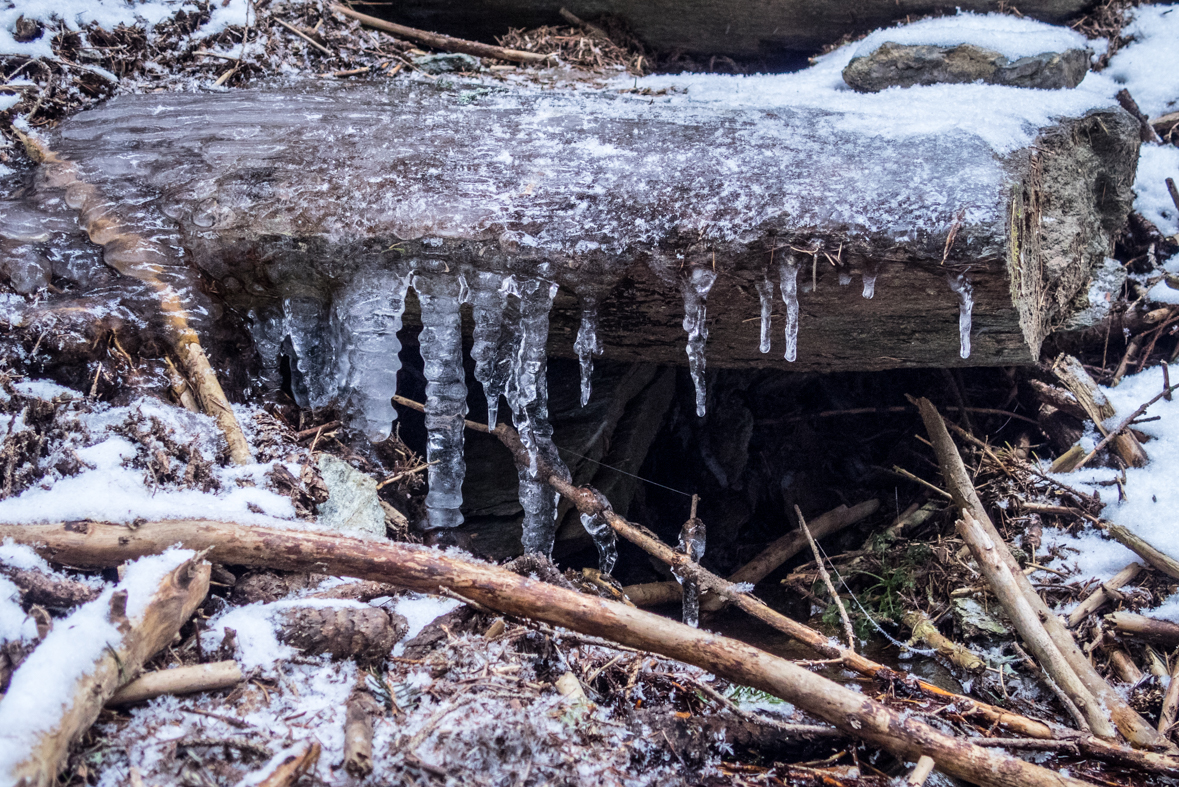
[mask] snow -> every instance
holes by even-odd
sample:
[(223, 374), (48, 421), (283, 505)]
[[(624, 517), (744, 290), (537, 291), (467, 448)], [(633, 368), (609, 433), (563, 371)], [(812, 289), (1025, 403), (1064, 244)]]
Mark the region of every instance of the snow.
[(0, 700), (0, 783), (9, 783), (13, 771), (28, 755), (38, 736), (55, 728), (62, 712), (74, 695), (78, 683), (92, 672), (95, 665), (112, 644), (121, 641), (122, 634), (108, 619), (111, 596), (118, 591), (127, 591), (127, 614), (133, 625), (142, 616), (162, 576), (195, 555), (191, 550), (172, 549), (161, 555), (142, 558), (127, 567), (123, 581), (57, 624), (14, 674), (8, 691)]
[[(1179, 395), (1171, 401), (1162, 398), (1147, 410), (1146, 417), (1158, 416), (1161, 420), (1139, 423), (1135, 428), (1153, 438), (1143, 445), (1150, 461), (1145, 467), (1125, 469), (1124, 500), (1118, 500), (1117, 487), (1099, 485), (1119, 477), (1113, 469), (1086, 467), (1072, 473), (1054, 476), (1061, 481), (1089, 494), (1098, 493), (1106, 504), (1102, 517), (1131, 531), (1165, 554), (1179, 555), (1179, 530), (1174, 525), (1174, 512), (1179, 509), (1179, 484), (1175, 483), (1176, 470), (1179, 466)], [(1077, 578), (1107, 580), (1131, 562), (1143, 562), (1125, 547), (1092, 529), (1071, 535), (1045, 528), (1044, 547), (1057, 543), (1075, 549), (1077, 553), (1068, 552), (1064, 562), (1079, 567)], [(1102, 389), (1117, 412), (1119, 422), (1164, 389), (1162, 367), (1156, 366), (1123, 379), (1118, 387)], [(1142, 613), (1179, 622), (1179, 593), (1154, 610)], [(1179, 364), (1170, 364), (1171, 383), (1179, 381)]]
[(1179, 234), (1179, 214), (1165, 184), (1165, 179), (1169, 177), (1179, 183), (1179, 148), (1171, 145), (1158, 145), (1146, 143), (1142, 145), (1134, 188), (1136, 195), (1134, 209), (1156, 225), (1162, 233), (1169, 235)]
[(1075, 31), (1026, 18), (994, 13), (983, 15), (960, 11), (957, 15), (919, 20), (909, 24), (875, 31), (854, 45), (854, 56), (867, 56), (887, 42), (905, 45), (927, 45), (949, 47), (967, 43), (997, 52), (1012, 60), (1048, 52), (1063, 52), (1068, 50), (1089, 48), (1089, 40)]
[(1132, 43), (1118, 51), (1111, 59), (1104, 73), (1129, 91), (1142, 111), (1152, 118), (1179, 110), (1179, 14), (1179, 5), (1146, 4), (1130, 10), (1132, 21), (1124, 28), (1123, 35), (1134, 38)]
[[(223, 440), (213, 420), (146, 397), (122, 408), (95, 404), (92, 412), (80, 413), (78, 419), (88, 436), (76, 438), (81, 444), (62, 446), (61, 451), (73, 454), (84, 466), (78, 474), (56, 477), (51, 474), (38, 486), (33, 486), (16, 496), (0, 501), (0, 518), (15, 525), (87, 519), (114, 522), (129, 522), (139, 519), (217, 519), (259, 525), (289, 524), (296, 514), (289, 498), (263, 488), (272, 463), (223, 468), (214, 463), (218, 441)], [(118, 432), (129, 425), (153, 420), (163, 425), (175, 440), (199, 449), (212, 467), (222, 489), (215, 493), (148, 483), (143, 470), (132, 463), (143, 449)], [(80, 393), (43, 381), (17, 383), (17, 391), (47, 399), (59, 397), (82, 399)]]
[[(1148, 291), (1147, 298), (1151, 303), (1170, 304), (1179, 304), (1179, 290), (1173, 289), (1163, 281), (1159, 281)], [(1162, 268), (1168, 273), (1179, 274), (1179, 253), (1163, 263)]]

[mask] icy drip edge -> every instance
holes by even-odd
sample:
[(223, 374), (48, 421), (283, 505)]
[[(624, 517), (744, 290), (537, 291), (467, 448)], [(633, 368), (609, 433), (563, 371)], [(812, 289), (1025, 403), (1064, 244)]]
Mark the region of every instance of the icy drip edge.
[(761, 353), (768, 353), (771, 349), (771, 324), (773, 289), (772, 283), (768, 278), (764, 278), (755, 284), (760, 300), (760, 339), (759, 348)]
[(779, 269), (781, 294), (786, 307), (785, 335), (786, 347), (784, 357), (786, 361), (795, 362), (797, 354), (797, 341), (799, 314), (797, 276), (799, 269), (798, 262), (781, 262)]
[(512, 294), (519, 298), (519, 319), (513, 330), (514, 343), (511, 352), (511, 371), (506, 392), (515, 425), (528, 456), (528, 465), (518, 469), (519, 497), (524, 514), (521, 542), (526, 553), (550, 554), (555, 540), (558, 495), (538, 473), (541, 455), (551, 470), (569, 479), (569, 473), (560, 459), (552, 439), (552, 427), (548, 420), (547, 387), (547, 344), (550, 312), (557, 289), (557, 284), (541, 280), (529, 280), (514, 286)]
[(599, 322), (598, 317), (599, 304), (592, 300), (585, 300), (582, 306), (581, 320), (574, 347), (580, 361), (580, 403), (583, 408), (588, 404), (591, 394), (591, 382), (593, 366), (592, 356), (602, 354), (603, 348), (597, 334)]
[(499, 274), (487, 272), (478, 272), (471, 293), (474, 322), (472, 354), (475, 378), (482, 385), (487, 403), (487, 424), (493, 428), (498, 422), (498, 406), (511, 368), (508, 357), (500, 358), (499, 347), (502, 335), (506, 292), (510, 290), (514, 281)]
[(970, 357), (971, 349), (972, 313), (974, 303), (973, 296), (973, 285), (964, 273), (956, 275), (952, 274), (947, 277), (951, 289), (957, 294), (959, 303), (959, 323), (960, 357), (966, 359)]
[(414, 275), (413, 284), (420, 302), (423, 327), (419, 338), (426, 379), (425, 423), (427, 430), (427, 452), (429, 488), (426, 499), (428, 529), (451, 528), (462, 525), (462, 484), (465, 476), (464, 443), (464, 420), (467, 412), (460, 315), (460, 285), (457, 277), (438, 274)]
[(862, 273), (862, 297), (865, 299), (874, 299), (875, 290), (878, 274), (878, 270), (866, 270)]
[(583, 527), (593, 540), (599, 554), (599, 570), (605, 574), (611, 574), (618, 558), (616, 535), (602, 516), (597, 514), (593, 515), (581, 514), (580, 519)]
[(682, 325), (688, 336), (686, 351), (688, 356), (690, 373), (695, 387), (697, 417), (703, 417), (706, 413), (706, 393), (704, 375), (706, 361), (704, 350), (708, 334), (706, 319), (706, 302), (707, 296), (716, 279), (716, 272), (705, 268), (694, 268), (683, 288), (685, 314)]

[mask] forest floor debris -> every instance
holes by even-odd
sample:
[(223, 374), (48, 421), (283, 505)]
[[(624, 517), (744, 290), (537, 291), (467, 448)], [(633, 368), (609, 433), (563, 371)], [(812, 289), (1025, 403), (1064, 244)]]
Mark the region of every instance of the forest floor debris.
[[(64, 771), (67, 784), (229, 784), (282, 767), (307, 769), (315, 783), (348, 784), (370, 769), (374, 783), (575, 784), (887, 784), (911, 766), (853, 739), (763, 692), (717, 679), (695, 667), (459, 602), (336, 577), (214, 566), (209, 597), (173, 643), (147, 665), (156, 670), (233, 660), (247, 680), (213, 693), (166, 695), (130, 708), (104, 710)], [(422, 513), (422, 459), (395, 437), (373, 458), (351, 450), (333, 415), (289, 407), (236, 407), (257, 464), (235, 469), (210, 419), (142, 395), (168, 389), (161, 351), (127, 338), (134, 314), (105, 315), (102, 330), (44, 290), (28, 297), (4, 292), (4, 312), (49, 315), (9, 331), (8, 372), (0, 381), (0, 522), (140, 519), (201, 516), (268, 525), (313, 519), (328, 497), (317, 459), (326, 451), (375, 479), (389, 536), (405, 541)], [(981, 500), (1035, 590), (1058, 616), (1077, 612), (1084, 599), (1104, 598), (1070, 621), (1077, 642), (1099, 672), (1161, 733), (1173, 735), (1179, 586), (1174, 576), (1147, 566), (1113, 578), (1142, 557), (1107, 538), (1111, 525), (1130, 529), (1166, 556), (1179, 557), (1174, 525), (1179, 405), (1163, 396), (1129, 426), (1150, 459), (1144, 467), (1126, 467), (1104, 450), (1075, 473), (1049, 472), (1047, 459), (1077, 445), (1084, 456), (1121, 422), (1095, 424), (1049, 373), (1013, 372), (1008, 397), (995, 386), (961, 390), (979, 410), (948, 396), (941, 412), (958, 414), (954, 432)], [(0, 56), (0, 130), (10, 140), (11, 120), (41, 128), (118, 91), (228, 89), (261, 77), (302, 72), (338, 79), (434, 72), (441, 65), (425, 51), (329, 12), (326, 3), (149, 4), (88, 20), (12, 18), (13, 45)], [(853, 527), (815, 561), (804, 556), (773, 577), (804, 601), (802, 615), (829, 635), (838, 635), (844, 605), (857, 640), (897, 669), (1034, 719), (1072, 724), (1068, 711), (1019, 642), (954, 528), (954, 514), (928, 487), (943, 488), (927, 450), (903, 469), (926, 484), (908, 488), (903, 512), (899, 485), (881, 484), (898, 505)], [(1179, 213), (1162, 176), (1179, 177), (1175, 124), (1160, 120), (1179, 98), (1172, 82), (1147, 81), (1177, 69), (1161, 64), (1178, 11), (1143, 6), (1124, 30), (1126, 3), (1105, 3), (1076, 29), (1111, 39), (1100, 64), (1126, 82), (1165, 143), (1144, 145), (1135, 215), (1116, 252), (1129, 275), (1113, 317), (1068, 348), (1099, 383), (1114, 412), (1128, 415), (1173, 384), (1179, 299), (1165, 275), (1179, 275)], [(71, 610), (114, 586), (117, 576), (50, 565), (25, 548), (0, 544), (0, 688)], [(585, 71), (559, 77), (595, 80), (667, 66), (606, 20), (571, 19), (569, 27), (513, 32), (501, 45), (546, 54)], [(977, 739), (997, 734), (954, 707), (908, 694), (903, 680), (848, 678), (832, 660), (807, 657), (796, 661), (948, 731)], [(989, 739), (1077, 777), (1113, 784), (1140, 784), (1143, 775), (1083, 757), (1072, 740)], [(82, 369), (74, 389), (20, 376), (45, 369), (38, 356)], [(608, 593), (580, 573), (531, 564), (522, 570), (592, 592)], [(497, 78), (525, 71), (514, 65), (457, 59), (445, 68), (486, 69)], [(1041, 427), (1013, 436), (1003, 414), (1032, 412)], [(27, 165), (11, 143), (0, 150), (0, 176)], [(673, 90), (673, 82), (653, 80), (634, 90)], [(820, 577), (830, 569), (841, 606)], [(703, 627), (724, 625), (704, 607)], [(740, 67), (713, 61), (710, 70)]]

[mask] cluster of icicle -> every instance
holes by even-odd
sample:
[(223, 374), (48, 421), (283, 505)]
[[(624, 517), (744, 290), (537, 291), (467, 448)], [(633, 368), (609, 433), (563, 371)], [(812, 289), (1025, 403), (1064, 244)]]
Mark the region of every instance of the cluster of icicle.
[[(341, 393), (348, 415), (374, 442), (388, 438), (396, 413), (390, 400), (396, 394), (401, 345), (398, 337), (408, 289), (413, 288), (421, 306), (422, 331), (419, 338), (426, 380), (425, 415), (429, 480), (426, 527), (432, 530), (453, 528), (463, 524), (461, 490), (465, 472), (463, 453), (467, 394), (463, 360), (460, 306), (471, 303), (474, 318), (473, 371), (487, 398), (487, 424), (498, 424), (500, 397), (505, 399), (530, 461), (519, 469), (519, 495), (524, 514), (523, 547), (529, 552), (549, 554), (556, 534), (557, 498), (541, 469), (569, 476), (552, 439), (546, 376), (549, 316), (558, 286), (546, 279), (479, 271), (454, 272), (442, 263), (424, 260), (401, 271), (376, 270), (356, 275), (336, 297), (329, 316), (316, 298), (289, 298), (269, 314), (255, 314), (255, 337), (272, 379), (278, 375), (277, 358), (285, 352), (295, 365), (292, 376), (296, 396), (309, 406), (322, 406)], [(684, 318), (690, 373), (695, 386), (697, 415), (706, 415), (705, 346), (707, 339), (707, 297), (718, 276), (712, 269), (694, 267), (683, 282)], [(796, 360), (799, 319), (798, 276), (802, 260), (795, 254), (778, 264), (778, 289), (785, 305), (785, 360)], [(593, 357), (603, 350), (598, 334), (598, 299), (583, 300), (581, 325), (574, 346), (580, 361), (582, 407), (590, 400)], [(972, 287), (965, 275), (951, 275), (948, 282), (960, 301), (961, 357), (969, 357)], [(602, 571), (610, 572), (616, 558), (613, 530), (599, 518), (583, 517), (583, 524), (599, 549)], [(760, 351), (770, 352), (774, 288), (768, 276), (757, 283), (761, 310)], [(862, 297), (873, 298), (877, 272), (864, 272)], [(841, 270), (840, 284), (850, 284), (850, 276)]]

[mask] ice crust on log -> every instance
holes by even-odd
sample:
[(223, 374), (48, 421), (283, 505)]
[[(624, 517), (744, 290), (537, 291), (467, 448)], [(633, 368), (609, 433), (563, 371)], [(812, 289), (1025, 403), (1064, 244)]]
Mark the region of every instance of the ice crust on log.
[[(561, 468), (547, 418), (546, 360), (553, 352), (581, 360), (583, 400), (588, 398), (593, 355), (669, 364), (689, 363), (704, 415), (704, 365), (836, 370), (945, 365), (956, 363), (1007, 364), (1034, 361), (1041, 340), (1069, 309), (1129, 208), (1138, 131), (1130, 117), (1096, 92), (1039, 93), (1033, 103), (1010, 87), (956, 86), (953, 100), (996, 115), (984, 124), (927, 116), (948, 95), (936, 87), (850, 99), (828, 88), (824, 107), (790, 93), (790, 77), (719, 81), (714, 77), (655, 100), (593, 90), (546, 91), (491, 82), (285, 83), (222, 94), (125, 96), (72, 118), (48, 137), (50, 146), (71, 161), (151, 244), (174, 249), (178, 286), (197, 301), (191, 263), (220, 283), (226, 302), (250, 319), (267, 384), (278, 384), (281, 356), (288, 356), (295, 399), (312, 408), (340, 402), (356, 427), (376, 441), (389, 434), (402, 322), (419, 326), (426, 369), (430, 472), (428, 527), (461, 525), (463, 418), (467, 412), (461, 337), (472, 336), (472, 359), (494, 424), (502, 394), (533, 461), (519, 472), (525, 549), (546, 553), (552, 546), (557, 500), (536, 472), (539, 455)], [(774, 317), (766, 284), (776, 272), (784, 301), (785, 363), (766, 352)], [(905, 130), (889, 115), (902, 107), (927, 120)], [(42, 178), (34, 195), (44, 205), (62, 196)], [(23, 237), (20, 217), (0, 222), (0, 235)], [(80, 211), (111, 209), (67, 194), (65, 201)], [(804, 76), (812, 82), (839, 74), (834, 64)], [(864, 279), (862, 296), (843, 287), (857, 273)]]

